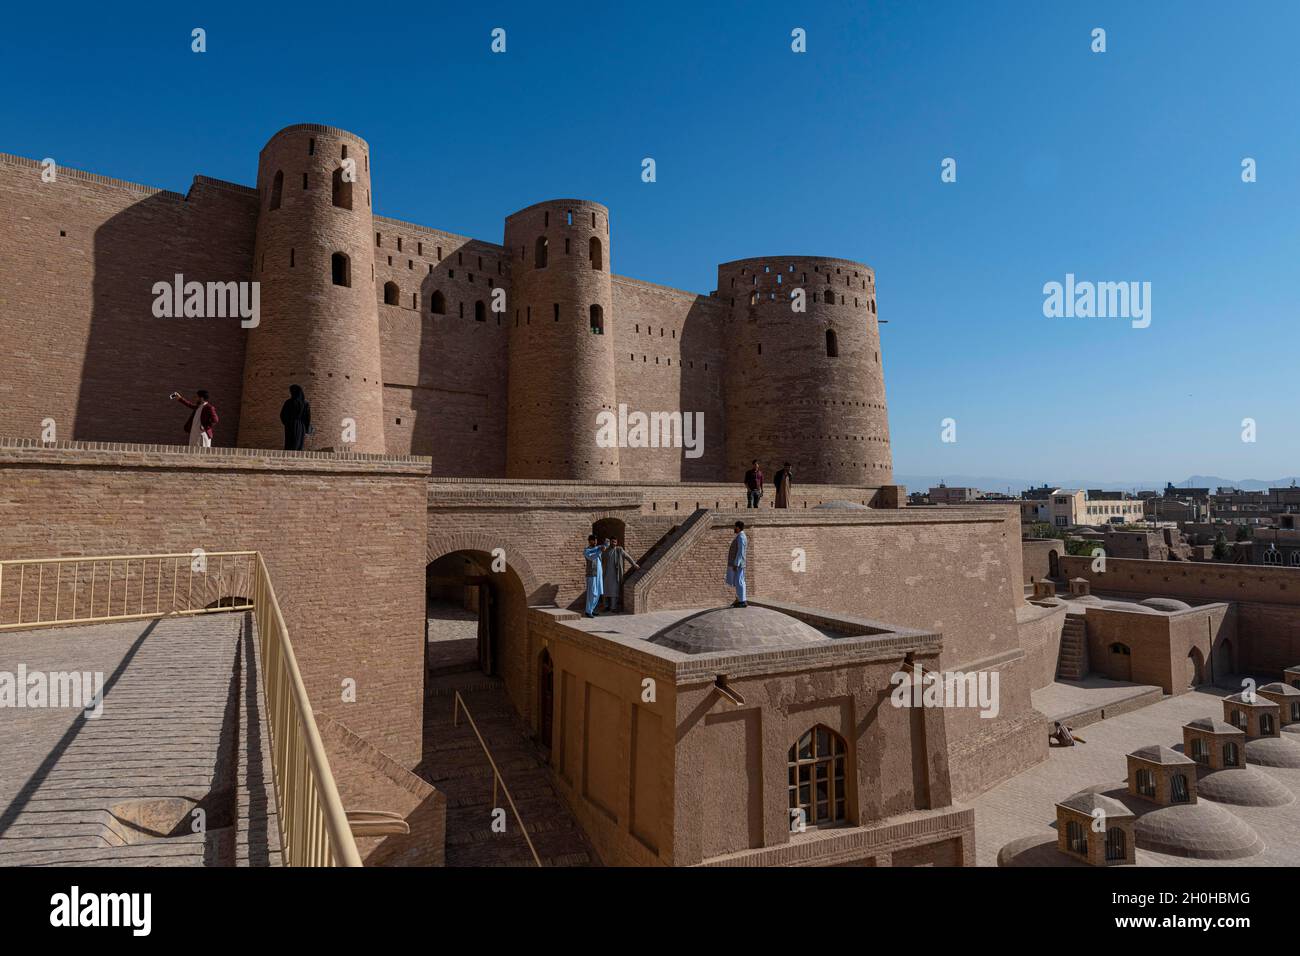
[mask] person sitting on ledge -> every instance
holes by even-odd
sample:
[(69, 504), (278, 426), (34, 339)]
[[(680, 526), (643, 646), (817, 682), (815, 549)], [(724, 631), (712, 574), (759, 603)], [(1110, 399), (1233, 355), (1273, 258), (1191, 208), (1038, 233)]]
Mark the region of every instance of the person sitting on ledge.
[(1077, 743), (1087, 743), (1083, 738), (1074, 736), (1070, 728), (1066, 726), (1059, 721), (1055, 721), (1053, 732), (1049, 734), (1049, 743), (1058, 746), (1073, 746)]

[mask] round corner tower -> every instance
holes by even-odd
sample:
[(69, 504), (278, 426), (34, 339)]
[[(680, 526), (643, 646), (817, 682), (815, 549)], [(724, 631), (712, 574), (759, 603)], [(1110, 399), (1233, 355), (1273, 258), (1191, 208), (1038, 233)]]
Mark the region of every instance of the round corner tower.
[(737, 481), (756, 457), (769, 477), (787, 461), (792, 464), (796, 482), (874, 486), (892, 484), (892, 467), (873, 270), (863, 264), (837, 258), (777, 256), (739, 260), (719, 265), (717, 295), (730, 304), (727, 335), (729, 346), (725, 377), (727, 427), (726, 442), (727, 478)]
[(260, 285), (260, 323), (250, 330), (246, 352), (239, 444), (246, 447), (281, 448), (284, 432), (278, 416), (291, 384), (301, 385), (311, 405), (314, 434), (306, 438), (305, 448), (381, 453), (385, 450), (379, 325), (374, 273), (374, 236), (370, 194), (370, 159), (367, 141), (339, 128), (303, 123), (279, 130), (260, 152), (257, 184), (260, 202), (252, 273)]
[(511, 300), (507, 305), (508, 331), (507, 477), (573, 480), (614, 480), (619, 478), (619, 448), (597, 445), (600, 412), (617, 412), (613, 343), (610, 230), (608, 208), (586, 200), (562, 199), (534, 204), (506, 218), (503, 242), (511, 260)]

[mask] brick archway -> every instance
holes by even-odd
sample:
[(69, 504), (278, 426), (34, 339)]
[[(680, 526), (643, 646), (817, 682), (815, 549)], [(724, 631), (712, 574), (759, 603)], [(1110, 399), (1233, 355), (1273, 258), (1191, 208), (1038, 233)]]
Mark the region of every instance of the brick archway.
[[(426, 565), (441, 557), (459, 551), (473, 551), (491, 555), (494, 549), (503, 547), (501, 539), (480, 533), (465, 532), (433, 538), (427, 542)], [(541, 586), (541, 582), (525, 556), (518, 552), (511, 552), (507, 547), (506, 552), (507, 566), (515, 572), (520, 579), (526, 597), (531, 597)]]

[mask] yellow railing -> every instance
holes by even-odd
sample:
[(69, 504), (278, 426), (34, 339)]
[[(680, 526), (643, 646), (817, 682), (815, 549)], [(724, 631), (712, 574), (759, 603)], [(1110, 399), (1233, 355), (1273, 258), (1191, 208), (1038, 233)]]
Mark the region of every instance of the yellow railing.
[(256, 552), (197, 552), (169, 554), (35, 559), (0, 561), (0, 630), (49, 625), (107, 622), (176, 615), (191, 615), (252, 608), (251, 600)]
[(252, 610), (257, 626), (262, 684), (267, 710), (283, 864), (289, 866), (362, 866), (359, 855), (322, 743), (283, 617), (264, 560), (258, 551), (238, 551), (0, 561), (0, 630)]
[(493, 771), (493, 792), (492, 801), (494, 808), (497, 801), (498, 788), (504, 795), (537, 866), (541, 867), (542, 863), (533, 843), (529, 836), (512, 797), (482, 736), (459, 691), (455, 691), (454, 697), (453, 726), (459, 726), (459, 715), (463, 711)]
[(359, 855), (322, 743), (283, 617), (261, 553), (257, 553), (253, 603), (261, 654), (261, 672), (271, 731), (271, 745), (284, 864), (291, 866), (362, 866)]

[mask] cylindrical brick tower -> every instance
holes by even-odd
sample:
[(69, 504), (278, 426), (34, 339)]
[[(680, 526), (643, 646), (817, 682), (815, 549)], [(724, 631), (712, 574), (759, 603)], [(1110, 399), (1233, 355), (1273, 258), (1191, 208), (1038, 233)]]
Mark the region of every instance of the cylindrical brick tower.
[(507, 458), (507, 477), (582, 480), (611, 480), (619, 478), (619, 448), (597, 446), (598, 413), (617, 410), (614, 366), (609, 215), (606, 206), (585, 200), (553, 200), (531, 206), (506, 218), (504, 244), (511, 258), (511, 298), (509, 302)]
[[(756, 457), (769, 479), (786, 460), (793, 465), (796, 483), (821, 483), (875, 486), (892, 483), (892, 468), (873, 271), (859, 262), (821, 257), (775, 256), (740, 260), (719, 265), (718, 297), (731, 305), (727, 331), (727, 362), (725, 370), (727, 479), (739, 481)], [(801, 289), (804, 311), (795, 311)]]
[(259, 211), (254, 258), (254, 279), (260, 282), (260, 324), (248, 332), (239, 441), (243, 447), (282, 448), (283, 432), (278, 414), (292, 384), (301, 384), (310, 402), (315, 433), (307, 438), (304, 448), (383, 453), (384, 443), (380, 340), (374, 268), (374, 235), (370, 191), (370, 161), (367, 141), (341, 129), (313, 124), (290, 125), (273, 136), (260, 153), (258, 175)]

